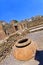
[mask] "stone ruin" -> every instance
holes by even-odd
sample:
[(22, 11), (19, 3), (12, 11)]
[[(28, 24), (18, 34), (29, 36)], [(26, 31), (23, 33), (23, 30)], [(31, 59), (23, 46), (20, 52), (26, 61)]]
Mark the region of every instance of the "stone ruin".
[(0, 40), (3, 40), (6, 36), (4, 31), (3, 28), (2, 24), (0, 24)]

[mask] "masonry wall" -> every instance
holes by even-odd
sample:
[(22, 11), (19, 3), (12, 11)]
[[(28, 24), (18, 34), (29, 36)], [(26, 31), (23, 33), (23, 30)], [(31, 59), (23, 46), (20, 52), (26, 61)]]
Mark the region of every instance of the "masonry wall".
[(2, 40), (6, 37), (5, 33), (3, 29), (3, 27), (0, 23), (0, 40)]

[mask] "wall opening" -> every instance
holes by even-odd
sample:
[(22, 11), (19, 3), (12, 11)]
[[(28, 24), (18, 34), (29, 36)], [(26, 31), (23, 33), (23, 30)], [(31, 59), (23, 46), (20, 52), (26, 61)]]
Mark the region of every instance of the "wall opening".
[(14, 26), (17, 32), (18, 29), (18, 26)]

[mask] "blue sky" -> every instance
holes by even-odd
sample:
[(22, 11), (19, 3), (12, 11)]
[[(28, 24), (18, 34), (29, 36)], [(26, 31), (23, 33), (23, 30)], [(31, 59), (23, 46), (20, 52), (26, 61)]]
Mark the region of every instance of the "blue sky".
[(19, 21), (23, 19), (32, 17), (33, 16), (39, 15), (43, 15), (43, 0), (0, 0), (0, 20), (4, 20), (8, 22), (13, 19), (19, 20)]

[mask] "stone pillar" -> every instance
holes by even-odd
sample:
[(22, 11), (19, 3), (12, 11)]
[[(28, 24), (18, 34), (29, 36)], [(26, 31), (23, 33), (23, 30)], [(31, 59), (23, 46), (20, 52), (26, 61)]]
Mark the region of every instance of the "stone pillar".
[(22, 25), (20, 24), (18, 24), (18, 30), (22, 30)]
[(0, 25), (0, 40), (2, 40), (6, 37), (5, 33), (1, 24)]

